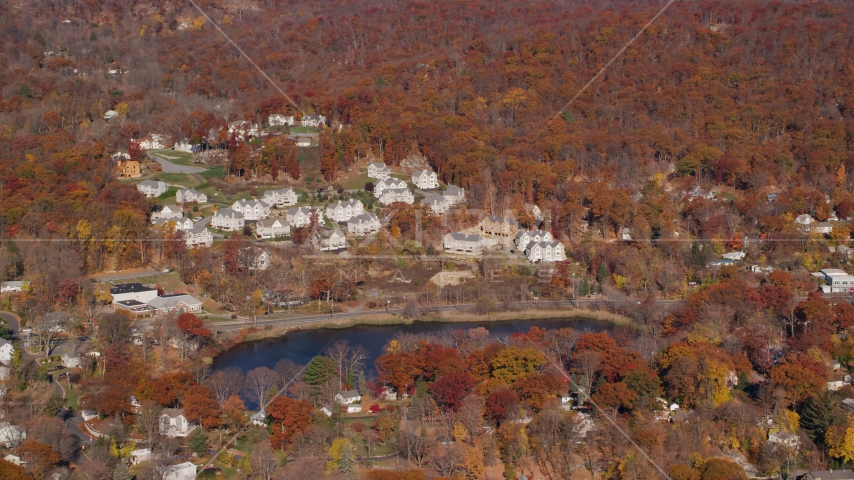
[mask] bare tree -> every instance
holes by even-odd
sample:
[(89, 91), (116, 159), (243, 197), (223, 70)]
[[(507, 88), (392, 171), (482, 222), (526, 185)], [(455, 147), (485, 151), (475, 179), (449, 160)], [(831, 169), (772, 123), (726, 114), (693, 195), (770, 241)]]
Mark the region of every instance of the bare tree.
[(160, 416), (162, 412), (162, 408), (155, 402), (151, 401), (143, 401), (136, 415), (137, 421), (137, 429), (146, 439), (150, 448), (154, 448), (155, 444), (160, 434)]
[(207, 379), (206, 385), (212, 389), (219, 404), (222, 409), (226, 400), (233, 395), (239, 394), (243, 390), (244, 382), (244, 377), (240, 369), (235, 367), (230, 367), (216, 372)]
[(575, 368), (581, 376), (581, 381), (579, 387), (585, 397), (590, 395), (597, 370), (602, 363), (602, 355), (591, 350), (585, 350), (577, 354), (577, 358), (575, 364)]
[(251, 460), (252, 472), (256, 478), (267, 480), (272, 480), (275, 472), (278, 466), (278, 461), (273, 451), (267, 442), (263, 442), (253, 449), (251, 455)]
[(344, 377), (348, 365), (347, 360), (350, 354), (351, 348), (347, 340), (338, 340), (330, 345), (325, 351), (325, 352), (334, 362), (338, 370), (339, 384), (338, 388), (341, 389), (341, 382)]
[(280, 388), (287, 388), (288, 385), (294, 382), (298, 381), (298, 377), (304, 368), (289, 359), (283, 358), (276, 363), (273, 369), (279, 377), (279, 382)]
[(433, 454), (431, 458), (431, 463), (441, 476), (448, 477), (452, 476), (458, 469), (462, 461), (462, 453), (459, 447), (455, 444), (446, 445), (441, 444), (432, 450)]
[(314, 390), (312, 386), (301, 380), (300, 380), (291, 384), (291, 385), (288, 389), (288, 393), (293, 397), (298, 400), (308, 400), (313, 396)]
[[(360, 346), (351, 348), (347, 361), (347, 371), (348, 381), (353, 377), (357, 375), (357, 372), (363, 368), (366, 360), (370, 358), (370, 353), (364, 348)], [(364, 391), (359, 393), (365, 393)]]
[(247, 374), (245, 386), (248, 398), (258, 404), (261, 409), (266, 403), (268, 394), (273, 385), (279, 378), (277, 374), (271, 369), (262, 366), (252, 370)]
[(402, 452), (405, 452), (408, 460), (413, 461), (420, 469), (428, 461), (430, 452), (434, 450), (436, 443), (434, 438), (428, 436), (424, 436), (411, 425), (407, 425), (407, 428), (401, 430), (398, 434), (398, 444)]

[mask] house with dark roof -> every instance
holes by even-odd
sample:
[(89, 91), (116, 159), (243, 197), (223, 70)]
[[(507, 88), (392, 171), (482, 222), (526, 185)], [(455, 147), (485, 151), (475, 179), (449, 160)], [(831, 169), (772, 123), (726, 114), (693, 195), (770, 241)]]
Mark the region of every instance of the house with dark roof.
[(112, 302), (115, 303), (126, 300), (134, 300), (138, 302), (145, 303), (157, 297), (157, 289), (150, 287), (135, 282), (133, 283), (117, 284), (109, 290), (112, 296)]

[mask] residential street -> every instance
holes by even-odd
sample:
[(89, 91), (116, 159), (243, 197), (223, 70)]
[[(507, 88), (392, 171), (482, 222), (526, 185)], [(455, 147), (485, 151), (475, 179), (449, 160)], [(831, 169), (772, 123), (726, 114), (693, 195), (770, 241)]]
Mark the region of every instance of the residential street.
[(207, 169), (201, 167), (178, 165), (168, 161), (154, 153), (149, 152), (148, 156), (157, 162), (160, 163), (165, 173), (183, 173), (192, 174), (206, 171)]

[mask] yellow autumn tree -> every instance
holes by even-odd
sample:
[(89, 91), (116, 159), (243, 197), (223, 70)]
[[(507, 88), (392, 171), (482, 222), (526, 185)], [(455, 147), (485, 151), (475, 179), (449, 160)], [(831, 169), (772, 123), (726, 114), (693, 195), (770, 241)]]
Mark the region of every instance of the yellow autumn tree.
[(842, 459), (846, 463), (854, 461), (854, 427), (847, 427), (840, 425), (835, 425), (830, 427), (825, 435), (825, 441), (829, 448), (829, 454), (834, 457)]
[(466, 473), (466, 479), (476, 480), (482, 478), (485, 472), (484, 463), (483, 452), (479, 445), (467, 446), (465, 452), (464, 466)]
[(701, 372), (698, 379), (700, 395), (705, 397), (708, 401), (714, 405), (718, 405), (726, 401), (731, 397), (727, 385), (727, 379), (729, 375), (729, 370), (727, 366), (715, 360), (708, 360), (703, 363)]
[(336, 438), (333, 442), (328, 451), (328, 460), (326, 464), (326, 467), (331, 470), (337, 468), (345, 450), (352, 449), (352, 444), (348, 438)]

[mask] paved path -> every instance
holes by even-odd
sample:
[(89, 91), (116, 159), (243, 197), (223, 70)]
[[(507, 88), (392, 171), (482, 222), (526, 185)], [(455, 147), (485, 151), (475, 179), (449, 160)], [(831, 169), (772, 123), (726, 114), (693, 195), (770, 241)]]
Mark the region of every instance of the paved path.
[(203, 172), (207, 170), (206, 168), (191, 166), (187, 166), (175, 164), (158, 155), (155, 153), (149, 152), (147, 155), (155, 161), (161, 164), (163, 172), (168, 173), (184, 173), (191, 174)]

